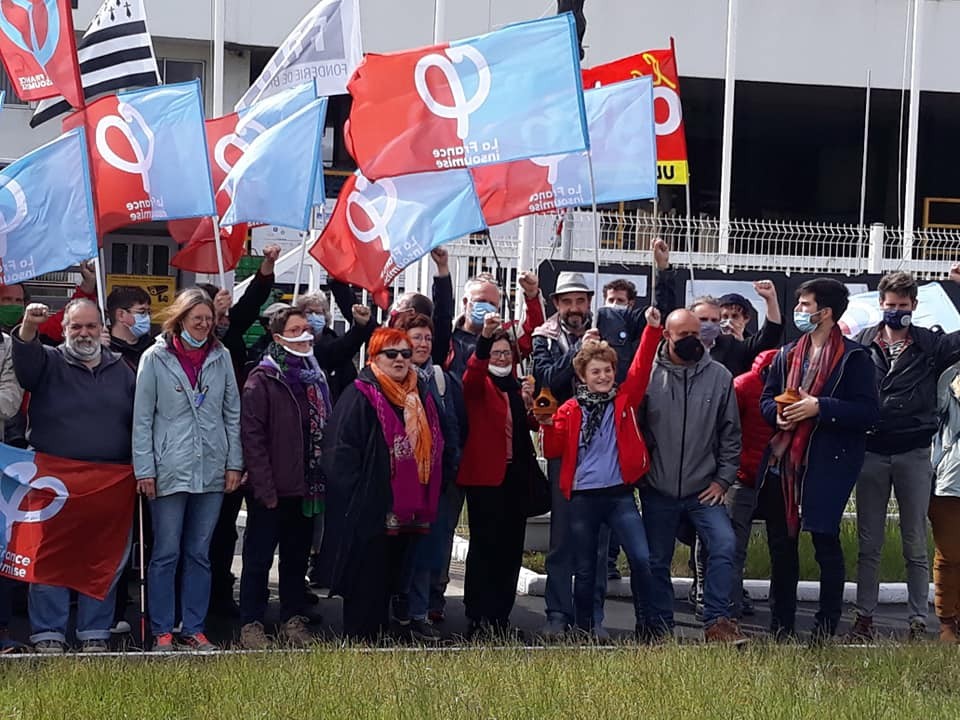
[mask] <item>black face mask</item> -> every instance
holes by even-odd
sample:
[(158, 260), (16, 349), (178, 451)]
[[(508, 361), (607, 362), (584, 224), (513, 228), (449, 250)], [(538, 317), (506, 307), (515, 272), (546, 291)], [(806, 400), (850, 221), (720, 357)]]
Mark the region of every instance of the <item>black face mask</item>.
[(698, 337), (694, 336), (687, 336), (677, 341), (673, 342), (673, 349), (675, 353), (680, 359), (686, 363), (693, 363), (697, 362), (702, 358), (705, 351), (702, 343)]

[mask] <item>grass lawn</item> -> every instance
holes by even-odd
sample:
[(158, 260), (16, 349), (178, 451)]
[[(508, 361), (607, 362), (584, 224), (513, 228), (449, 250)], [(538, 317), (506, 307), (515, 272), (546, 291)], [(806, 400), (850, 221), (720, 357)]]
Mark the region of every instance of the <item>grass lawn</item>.
[(117, 718), (209, 719), (370, 718), (429, 720), (455, 718), (796, 718), (863, 719), (947, 718), (960, 716), (960, 668), (956, 649), (934, 645), (864, 649), (780, 647), (760, 643), (745, 650), (670, 645), (659, 648), (619, 648), (612, 650), (471, 650), (463, 652), (361, 652), (323, 648), (311, 653), (133, 660), (106, 658), (3, 662), (0, 716), (5, 720)]
[[(906, 576), (902, 554), (901, 535), (897, 520), (889, 520), (880, 563), (880, 582), (905, 582)], [(763, 524), (754, 524), (746, 560), (744, 577), (750, 579), (770, 579), (770, 563)], [(841, 539), (847, 571), (847, 580), (855, 581), (858, 546), (856, 523), (852, 520), (844, 520), (841, 526)], [(808, 533), (800, 533), (800, 580), (819, 580), (819, 569), (814, 557), (812, 542)], [(672, 567), (673, 577), (691, 577), (688, 562), (690, 551), (688, 546), (678, 543)], [(545, 554), (529, 552), (524, 554), (523, 566), (538, 573), (544, 573)], [(621, 573), (625, 576), (629, 575), (629, 568), (625, 555), (621, 552), (618, 563)], [(932, 535), (928, 529), (928, 553), (931, 569), (934, 550)]]

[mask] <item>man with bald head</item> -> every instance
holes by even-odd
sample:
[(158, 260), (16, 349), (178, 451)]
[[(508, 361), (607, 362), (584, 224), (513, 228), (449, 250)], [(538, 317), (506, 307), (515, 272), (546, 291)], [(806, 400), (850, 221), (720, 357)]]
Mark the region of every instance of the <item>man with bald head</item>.
[[(102, 320), (99, 308), (90, 300), (74, 299), (67, 304), (63, 314), (64, 343), (55, 348), (41, 345), (37, 330), (51, 315), (47, 306), (35, 302), (26, 307), (22, 323), (13, 332), (13, 367), (20, 385), (31, 394), (28, 412), (28, 442), (37, 451), (69, 459), (98, 463), (130, 463), (135, 376), (133, 371), (120, 355), (101, 345)], [(29, 589), (29, 614), (32, 632), (31, 640), (38, 652), (50, 654), (61, 653), (65, 650), (65, 636), (70, 607), (70, 590), (64, 587), (34, 584)], [(114, 617), (115, 585), (103, 601), (80, 593), (77, 606), (76, 633), (83, 652), (102, 652), (106, 650)]]
[(704, 627), (707, 641), (740, 643), (746, 639), (729, 616), (728, 601), (733, 578), (734, 533), (722, 500), (727, 489), (735, 482), (742, 448), (739, 415), (730, 372), (707, 355), (700, 338), (700, 321), (691, 311), (680, 309), (669, 314), (641, 413), (651, 455), (651, 465), (641, 497), (651, 558), (652, 583), (646, 609), (647, 632), (657, 637), (673, 632), (673, 593), (670, 570), (680, 517), (686, 515), (706, 545), (708, 561), (705, 583)]

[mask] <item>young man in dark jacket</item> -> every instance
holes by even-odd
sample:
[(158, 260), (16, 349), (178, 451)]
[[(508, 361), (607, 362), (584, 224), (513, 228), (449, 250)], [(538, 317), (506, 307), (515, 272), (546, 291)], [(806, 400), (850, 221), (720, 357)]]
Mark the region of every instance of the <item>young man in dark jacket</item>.
[(826, 277), (804, 282), (798, 290), (793, 320), (803, 337), (781, 349), (770, 369), (761, 398), (761, 409), (765, 420), (776, 432), (761, 462), (762, 483), (758, 503), (766, 523), (772, 565), (771, 588), (771, 628), (777, 638), (789, 638), (795, 634), (796, 592), (799, 577), (798, 536), (801, 529), (811, 534), (820, 572), (820, 605), (813, 632), (813, 641), (820, 642), (836, 633), (842, 610), (845, 567), (839, 532), (842, 514), (864, 462), (866, 432), (878, 422), (879, 408), (873, 366), (866, 348), (844, 337), (836, 323), (848, 306), (848, 291), (842, 283)]
[(110, 322), (110, 350), (120, 354), (135, 373), (138, 369), (140, 358), (147, 349), (153, 345), (153, 339), (151, 335), (151, 297), (145, 290), (139, 287), (121, 287), (113, 288), (106, 300), (107, 316)]
[[(927, 553), (927, 515), (933, 480), (933, 470), (930, 458), (930, 442), (938, 426), (936, 385), (939, 376), (960, 358), (960, 332), (945, 334), (912, 325), (911, 318), (917, 306), (918, 289), (916, 281), (908, 272), (893, 272), (881, 278), (878, 290), (883, 319), (879, 325), (865, 329), (854, 338), (867, 348), (873, 363), (880, 399), (880, 422), (867, 436), (867, 450), (863, 468), (856, 486), (858, 541), (856, 618), (850, 636), (860, 641), (873, 639), (872, 617), (878, 603), (880, 555), (885, 535), (889, 497), (892, 489), (897, 500), (903, 555), (907, 570), (909, 632), (913, 639), (922, 639), (926, 633), (929, 569)], [(955, 268), (950, 277), (960, 280), (960, 273)]]

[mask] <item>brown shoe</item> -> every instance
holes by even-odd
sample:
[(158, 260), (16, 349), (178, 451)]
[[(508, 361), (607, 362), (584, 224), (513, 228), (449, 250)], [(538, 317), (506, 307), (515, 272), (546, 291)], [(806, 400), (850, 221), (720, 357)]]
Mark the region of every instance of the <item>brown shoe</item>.
[(941, 642), (949, 644), (955, 644), (960, 643), (960, 620), (956, 616), (951, 618), (940, 618), (940, 633), (939, 637)]
[(875, 639), (873, 628), (872, 617), (857, 613), (853, 624), (846, 636), (846, 643), (856, 644), (873, 643)]
[(705, 630), (705, 638), (708, 643), (724, 643), (736, 645), (741, 645), (749, 642), (749, 638), (743, 634), (736, 622), (728, 618), (719, 618)]
[(280, 630), (281, 635), (286, 642), (292, 646), (301, 647), (311, 644), (315, 641), (315, 637), (306, 626), (307, 618), (300, 616), (295, 616), (284, 622)]
[(262, 650), (269, 649), (272, 645), (270, 638), (266, 635), (263, 624), (257, 621), (246, 624), (241, 628), (240, 643), (243, 648), (249, 650)]

